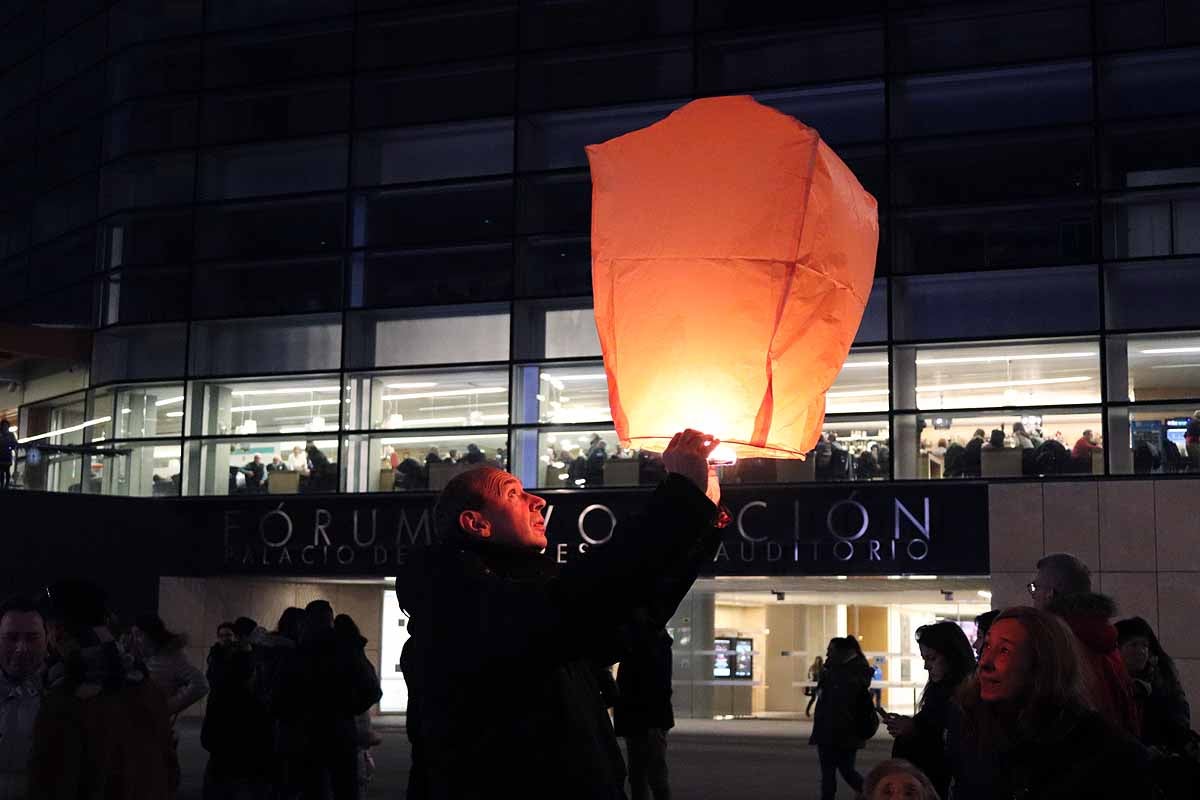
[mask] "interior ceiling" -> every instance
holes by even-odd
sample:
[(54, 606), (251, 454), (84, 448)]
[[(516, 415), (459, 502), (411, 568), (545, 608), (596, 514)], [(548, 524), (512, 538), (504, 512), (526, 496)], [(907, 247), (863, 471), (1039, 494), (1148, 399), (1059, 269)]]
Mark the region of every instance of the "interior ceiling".
[[(777, 604), (820, 605), (838, 604), (879, 605), (945, 604), (950, 603), (988, 605), (989, 598), (980, 596), (977, 592), (990, 590), (990, 579), (986, 577), (940, 577), (930, 580), (890, 580), (884, 577), (851, 576), (847, 580), (825, 577), (786, 576), (759, 578), (707, 578), (696, 581), (694, 591), (717, 593), (719, 602), (747, 605)], [(783, 592), (784, 598), (780, 601), (773, 592)], [(942, 592), (951, 592), (953, 597), (947, 598)]]

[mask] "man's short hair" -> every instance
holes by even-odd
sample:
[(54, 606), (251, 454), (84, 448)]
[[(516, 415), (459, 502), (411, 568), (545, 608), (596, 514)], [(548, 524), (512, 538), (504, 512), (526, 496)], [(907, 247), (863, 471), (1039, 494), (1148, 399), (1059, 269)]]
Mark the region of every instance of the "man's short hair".
[(1046, 556), (1039, 560), (1036, 565), (1038, 570), (1052, 576), (1056, 584), (1055, 591), (1060, 594), (1071, 595), (1091, 592), (1091, 582), (1090, 571), (1086, 564), (1073, 555), (1066, 553), (1054, 553)]
[(0, 622), (2, 622), (5, 616), (10, 613), (36, 613), (45, 620), (42, 605), (33, 598), (27, 595), (17, 595), (4, 600), (0, 605)]
[(237, 618), (230, 626), (235, 635), (240, 639), (245, 639), (252, 635), (258, 626), (257, 622), (251, 618), (243, 616)]
[(306, 623), (309, 628), (312, 629), (318, 626), (323, 627), (328, 627), (332, 626), (334, 618), (333, 610), (331, 605), (327, 600), (321, 599), (317, 599), (308, 603), (305, 608)]
[(501, 479), (511, 477), (508, 473), (495, 467), (479, 466), (456, 475), (446, 484), (438, 498), (434, 511), (434, 534), (439, 542), (453, 541), (461, 537), (463, 533), (459, 520), (462, 513), (469, 510), (477, 511), (482, 509), (488, 493), (494, 491), (497, 497), (500, 493)]

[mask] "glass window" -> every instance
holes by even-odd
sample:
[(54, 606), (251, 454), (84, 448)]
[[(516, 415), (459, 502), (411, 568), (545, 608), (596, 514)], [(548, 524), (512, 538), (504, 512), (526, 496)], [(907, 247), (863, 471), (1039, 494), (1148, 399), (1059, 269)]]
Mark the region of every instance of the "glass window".
[(693, 8), (690, 0), (576, 0), (567, 4), (551, 0), (534, 0), (520, 3), (521, 15), (521, 43), (523, 47), (536, 49), (619, 40), (645, 38), (686, 32), (691, 28)]
[(362, 128), (393, 127), (459, 119), (502, 116), (512, 113), (515, 73), (512, 60), (496, 60), (483, 62), (459, 63), (409, 70), (399, 74), (364, 74), (356, 80), (355, 111), (355, 125)]
[(666, 475), (659, 458), (621, 447), (610, 424), (592, 428), (570, 428), (514, 431), (514, 463), (512, 471), (528, 486), (543, 488), (595, 488), (607, 486), (635, 486), (641, 484), (654, 485)]
[(29, 236), (29, 219), (28, 212), (22, 213), (14, 211), (9, 213), (0, 213), (0, 257), (8, 257), (27, 249), (30, 243)]
[(668, 40), (656, 44), (616, 49), (574, 50), (558, 54), (530, 57), (523, 61), (520, 73), (520, 103), (522, 108), (533, 110), (687, 96), (692, 93), (692, 54), (689, 40)]
[(194, 157), (191, 152), (178, 154), (161, 155), (127, 159), (106, 165), (101, 175), (101, 214), (136, 207), (185, 203), (192, 200), (194, 188)]
[(107, 119), (104, 146), (104, 158), (109, 159), (142, 151), (192, 146), (195, 142), (198, 100), (194, 97), (159, 100), (146, 100), (130, 102), (110, 112)]
[(896, 408), (934, 410), (972, 408), (1066, 405), (1100, 402), (1099, 347), (1094, 339), (1038, 343), (1004, 342), (967, 346), (916, 346), (896, 348), (893, 392)]
[(821, 435), (816, 447), (809, 453), (806, 461), (786, 460), (748, 459), (738, 464), (743, 482), (867, 481), (890, 479), (892, 469), (890, 427), (887, 418), (864, 416), (842, 416), (827, 417), (824, 421)]
[(1200, 111), (1200, 102), (1195, 92), (1180, 91), (1180, 87), (1195, 86), (1200, 79), (1200, 48), (1147, 54), (1131, 54), (1111, 57), (1102, 61), (1100, 67), (1100, 92), (1102, 113), (1106, 117), (1153, 116)]
[(898, 144), (893, 150), (895, 203), (905, 205), (942, 205), (991, 202), (1025, 198), (1061, 196), (1089, 192), (1094, 189), (1092, 136), (1089, 130), (1075, 129), (1067, 131), (1009, 134), (976, 138), (910, 142)]
[(388, 184), (475, 177), (513, 172), (513, 125), (511, 120), (488, 120), (363, 133), (355, 137), (354, 180), (357, 185)]
[(116, 393), (116, 407), (105, 412), (115, 414), (115, 432), (113, 439), (127, 439), (172, 436), (178, 437), (182, 434), (185, 403), (184, 389), (181, 384), (147, 386), (143, 385), (123, 387), (106, 391)]
[(826, 414), (836, 414), (887, 411), (889, 395), (888, 372), (888, 357), (886, 349), (864, 349), (851, 351), (840, 372), (826, 395)]
[(342, 259), (338, 257), (316, 257), (304, 259), (197, 265), (194, 271), (194, 287), (192, 293), (192, 317), (249, 316), (260, 314), (283, 314), (308, 313), (335, 310), (341, 306), (342, 277)]
[(1200, 422), (1197, 417), (1199, 403), (1154, 406), (1114, 407), (1108, 410), (1110, 437), (1110, 468), (1114, 474), (1161, 474), (1200, 473)]
[(599, 356), (601, 351), (590, 297), (574, 300), (538, 301), (519, 303), (516, 309), (518, 324), (515, 336), (516, 346), (516, 359), (548, 359)]
[(590, 239), (586, 236), (530, 236), (518, 240), (518, 251), (517, 292), (523, 296), (556, 296), (588, 294), (592, 290)]
[(1196, 14), (1195, 0), (1106, 0), (1097, 6), (1100, 45), (1107, 50), (1121, 50), (1177, 44), (1200, 40), (1200, 16)]
[(459, 431), (410, 433), (396, 432), (368, 435), (353, 435), (345, 439), (346, 469), (343, 478), (343, 491), (362, 492), (424, 490), (439, 491), (457, 474), (480, 465), (508, 468), (508, 437), (503, 430), (480, 430), (467, 433)]
[(705, 93), (721, 94), (762, 87), (834, 81), (878, 75), (883, 72), (883, 30), (878, 18), (860, 18), (847, 22), (819, 25), (799, 31), (757, 31), (716, 34), (703, 40), (700, 59), (700, 90)]
[[(356, 50), (359, 69), (371, 69), (408, 66), (429, 62), (483, 58), (511, 53), (515, 45), (515, 25), (516, 3), (508, 2), (459, 2), (440, 8), (431, 4), (380, 17), (362, 16), (357, 25), (358, 38)], [(358, 9), (363, 10), (365, 4), (360, 0)], [(526, 46), (534, 46), (525, 40)]]
[(1083, 263), (1094, 260), (1095, 208), (1091, 200), (1032, 203), (989, 208), (937, 209), (896, 213), (894, 244), (895, 271), (900, 273), (950, 271), (974, 268), (994, 268)]
[(1179, 333), (1166, 335), (1130, 336), (1114, 336), (1109, 338), (1107, 353), (1107, 372), (1109, 380), (1109, 399), (1115, 401), (1152, 401), (1188, 398), (1200, 398), (1200, 333)]
[(340, 363), (341, 327), (339, 315), (326, 314), (303, 317), (281, 317), (193, 323), (190, 341), (190, 372), (194, 375), (212, 375), (277, 373), (337, 369)]
[(1200, 253), (1200, 192), (1193, 190), (1160, 190), (1110, 198), (1105, 201), (1105, 254), (1106, 258), (1121, 259), (1155, 257)]
[(317, 376), (306, 375), (265, 379), (251, 379), (232, 381), (196, 381), (191, 384), (188, 412), (188, 435), (206, 435), (316, 434), (338, 430), (344, 408), (349, 406), (349, 388), (344, 394), (337, 375)]
[(874, 282), (862, 320), (855, 338), (855, 344), (860, 344), (885, 341), (888, 337), (888, 312), (887, 283), (886, 279), (880, 278)]
[(85, 478), (83, 457), (77, 452), (63, 452), (59, 446), (76, 447), (83, 445), (88, 429), (112, 422), (108, 414), (94, 419), (87, 416), (84, 392), (80, 392), (21, 407), (18, 437), (28, 457), (29, 447), (36, 447), (40, 456), (33, 465), (28, 458), (18, 466), (19, 472), (13, 479), (27, 490), (67, 492), (98, 492), (98, 482), (89, 474)]
[(49, 188), (78, 177), (97, 168), (99, 160), (100, 127), (98, 121), (87, 121), (78, 128), (41, 144), (37, 159), (38, 169), (42, 188)]
[(89, 229), (55, 241), (49, 245), (33, 252), (30, 259), (31, 265), (30, 286), (34, 294), (85, 277), (95, 269), (96, 253), (96, 241), (94, 229)]
[(93, 174), (54, 190), (44, 195), (38, 201), (34, 209), (34, 236), (36, 241), (44, 241), (55, 237), (93, 221), (96, 215), (97, 176)]
[(341, 195), (255, 203), (247, 203), (215, 207), (207, 206), (199, 208), (196, 213), (196, 257), (206, 259), (226, 258), (251, 259), (336, 251), (343, 246), (345, 227), (345, 205)]
[(92, 328), (96, 325), (98, 317), (98, 285), (90, 280), (72, 285), (49, 294), (44, 294), (37, 297), (22, 309), (14, 313), (14, 321), (22, 321), (34, 324), (55, 325)]
[[(330, 434), (314, 434), (312, 439), (306, 436), (248, 437), (187, 442), (185, 448), (184, 492), (190, 496), (269, 494), (321, 493), (337, 491), (338, 482), (338, 439)], [(255, 465), (256, 461), (263, 465), (260, 471)]]
[(208, 200), (233, 199), (262, 195), (314, 192), (335, 189), (345, 186), (348, 141), (345, 136), (295, 142), (275, 142), (209, 151), (202, 155), (201, 197)]
[(1103, 475), (1105, 458), (1102, 419), (1099, 408), (1023, 410), (1019, 409), (955, 412), (933, 415), (898, 415), (895, 419), (895, 469), (897, 479), (980, 478), (1028, 477), (1088, 474)]
[(186, 333), (184, 324), (142, 326), (97, 331), (94, 338), (91, 379), (93, 384), (102, 384), (120, 380), (134, 380), (176, 377), (183, 374)]
[(819, 131), (825, 141), (835, 146), (851, 143), (883, 140), (884, 136), (884, 87), (881, 81), (839, 84), (834, 86), (753, 93), (757, 101), (794, 117)]
[(1193, 300), (1200, 292), (1200, 259), (1181, 259), (1176, 260), (1130, 264), (1108, 264), (1105, 269), (1106, 314), (1108, 326), (1113, 329), (1139, 329), (1200, 326), (1200, 307)]
[(44, 54), (42, 85), (43, 89), (59, 84), (73, 77), (92, 65), (104, 55), (106, 44), (106, 16), (102, 14), (80, 25), (65, 35), (47, 44)]
[(347, 316), (347, 366), (356, 369), (409, 365), (504, 361), (509, 358), (509, 316), (507, 304), (482, 304), (473, 306), (426, 307), (421, 309), (353, 312)]
[(397, 246), (417, 244), (451, 243), (507, 237), (511, 235), (513, 219), (512, 180), (494, 180), (373, 192), (355, 198), (354, 246)]
[[(12, 158), (32, 156), (32, 149), (38, 138), (37, 111), (36, 107), (28, 107), (0, 120), (0, 147)], [(31, 158), (28, 166), (32, 172), (33, 163)]]
[[(115, 57), (108, 65), (108, 100), (113, 104), (132, 98), (166, 94), (184, 93), (198, 89), (201, 84), (202, 51), (199, 41), (173, 41), (136, 46)], [(101, 84), (104, 76), (100, 74)]]
[(521, 171), (551, 170), (587, 166), (585, 147), (647, 126), (664, 118), (679, 107), (680, 103), (658, 104), (528, 115), (520, 117), (518, 166)]
[(351, 293), (350, 304), (354, 306), (401, 306), (453, 302), (475, 302), (507, 299), (512, 294), (512, 246), (506, 243), (457, 247), (383, 252), (356, 253), (352, 257)]
[(118, 415), (115, 404), (115, 387), (106, 387), (98, 390), (91, 390), (87, 396), (87, 409), (85, 418), (92, 420), (104, 420), (84, 429), (83, 440), (87, 443), (95, 443), (113, 439)]
[(1177, 184), (1190, 184), (1200, 182), (1200, 151), (1194, 146), (1200, 135), (1200, 121), (1174, 118), (1169, 120), (1109, 125), (1104, 132), (1102, 152), (1105, 188), (1118, 189)]
[(892, 69), (900, 71), (932, 71), (979, 64), (1032, 61), (1041, 59), (1086, 55), (1090, 48), (1090, 16), (1088, 2), (1055, 3), (1052, 7), (1038, 0), (1009, 0), (1003, 3), (989, 2), (956, 3), (948, 7), (904, 11), (892, 17), (889, 41)]
[(0, 31), (0, 70), (16, 64), (35, 52), (42, 43), (44, 26), (44, 5), (39, 3), (29, 3), (8, 21)]
[(175, 0), (165, 3), (160, 0), (121, 0), (114, 4), (109, 13), (109, 49), (116, 50), (134, 43), (198, 32), (201, 26), (202, 0)]
[(17, 257), (0, 263), (0, 286), (4, 287), (0, 295), (0, 306), (7, 307), (14, 307), (22, 304), (29, 294), (29, 273), (27, 257)]
[(190, 270), (184, 267), (149, 270), (116, 270), (105, 275), (102, 319), (104, 325), (159, 322), (185, 319), (188, 315)]
[(210, 30), (247, 27), (348, 14), (353, 11), (353, 0), (289, 0), (282, 2), (275, 0), (209, 0), (206, 4), (206, 27)]
[(885, 208), (889, 202), (889, 186), (885, 148), (880, 145), (851, 145), (839, 147), (838, 154), (862, 185), (878, 201), (879, 208)]
[(185, 263), (191, 259), (193, 222), (191, 210), (161, 212), (147, 211), (108, 218), (101, 226), (102, 242), (101, 262), (104, 268), (135, 267)]
[(901, 136), (933, 135), (978, 130), (1017, 128), (1088, 121), (1091, 117), (1092, 99), (1090, 88), (1091, 70), (1087, 61), (1017, 67), (974, 72), (904, 78), (895, 83), (891, 106), (893, 134)]
[(310, 135), (343, 130), (349, 126), (349, 83), (345, 81), (265, 89), (206, 97), (204, 115), (204, 141), (210, 143), (257, 139), (272, 139)]
[(266, 30), (209, 39), (204, 60), (204, 84), (209, 88), (297, 80), (351, 71), (352, 25), (316, 24), (285, 29), (271, 28)]
[[(37, 94), (39, 86), (40, 64), (39, 59), (32, 58), (4, 72), (0, 77), (0, 116), (5, 116), (15, 109), (33, 99)], [(1, 58), (8, 62), (10, 53), (6, 52)]]
[(591, 218), (591, 182), (588, 172), (524, 177), (519, 182), (519, 233), (586, 233), (590, 230)]
[(36, 190), (37, 178), (34, 158), (21, 157), (7, 164), (0, 168), (0, 207), (4, 208), (17, 207), (29, 207)]
[(93, 481), (92, 491), (99, 494), (128, 497), (172, 497), (180, 495), (181, 471), (181, 444), (119, 442), (108, 444), (95, 450), (84, 459)]
[(514, 376), (514, 413), (517, 423), (567, 424), (611, 422), (607, 378), (602, 362), (586, 363), (569, 362), (565, 364), (546, 364), (515, 367)]
[(508, 406), (509, 382), (507, 370), (501, 368), (474, 370), (449, 370), (353, 375), (349, 378), (350, 403), (344, 407), (346, 428), (404, 430), (402, 429), (489, 426), (508, 424)]

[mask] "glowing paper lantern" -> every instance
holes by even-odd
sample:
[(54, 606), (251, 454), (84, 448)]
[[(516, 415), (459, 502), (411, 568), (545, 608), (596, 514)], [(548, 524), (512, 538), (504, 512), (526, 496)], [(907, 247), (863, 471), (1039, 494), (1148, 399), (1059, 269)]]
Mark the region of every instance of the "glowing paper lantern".
[(661, 450), (674, 432), (689, 426), (709, 432), (736, 446), (738, 457), (799, 458), (816, 444), (824, 416), (825, 394), (842, 367), (860, 322), (872, 284), (878, 239), (877, 203), (815, 130), (746, 96), (695, 100), (654, 125), (587, 148), (593, 184), (592, 250), (595, 315), (606, 368), (612, 414), (621, 443)]

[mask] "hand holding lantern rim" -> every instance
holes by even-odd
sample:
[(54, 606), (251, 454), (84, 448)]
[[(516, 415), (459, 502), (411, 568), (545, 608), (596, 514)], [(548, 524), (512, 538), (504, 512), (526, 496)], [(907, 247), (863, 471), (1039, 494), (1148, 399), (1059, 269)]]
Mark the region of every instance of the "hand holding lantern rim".
[(708, 496), (715, 505), (720, 503), (720, 488), (715, 467), (707, 461), (710, 455), (721, 443), (716, 437), (691, 429), (686, 430), (676, 433), (662, 455), (663, 462), (668, 472), (680, 474), (689, 480)]

